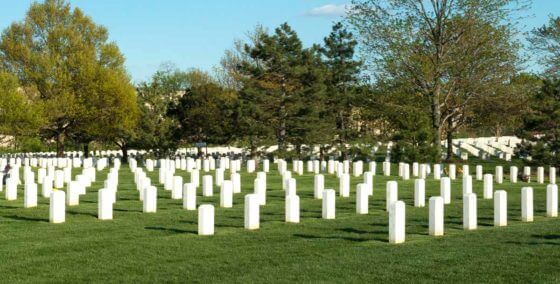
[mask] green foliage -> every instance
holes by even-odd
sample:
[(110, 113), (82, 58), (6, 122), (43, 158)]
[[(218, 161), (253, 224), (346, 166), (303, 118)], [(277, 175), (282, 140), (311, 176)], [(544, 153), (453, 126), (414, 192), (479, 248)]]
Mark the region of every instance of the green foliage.
[(137, 87), (137, 104), (139, 111), (139, 117), (138, 124), (135, 129), (135, 134), (132, 145), (139, 148), (150, 149), (157, 151), (157, 156), (162, 155), (176, 148), (178, 141), (174, 140), (173, 131), (176, 126), (176, 122), (172, 118), (168, 116), (168, 109), (181, 95), (189, 85), (185, 74), (175, 68), (170, 68), (169, 66), (158, 71), (154, 74), (149, 82), (142, 82)]
[[(238, 126), (242, 127), (239, 131), (249, 136), (250, 143), (267, 140), (266, 135), (273, 133), (279, 148), (279, 154), (283, 155), (286, 143), (291, 143), (298, 147), (305, 142), (313, 142), (317, 137), (316, 126), (320, 124), (319, 113), (323, 90), (320, 60), (315, 49), (303, 49), (302, 44), (294, 30), (287, 24), (283, 24), (276, 28), (274, 34), (260, 33), (255, 41), (251, 44), (245, 44), (242, 53), (241, 60), (236, 67), (236, 71), (241, 81), (242, 88), (239, 95), (238, 111), (242, 112), (244, 116), (238, 115)], [(267, 129), (254, 123), (263, 123)]]
[[(440, 1), (378, 0), (354, 0), (353, 11), (347, 18), (359, 35), (362, 45), (361, 51), (367, 67), (376, 81), (398, 82), (401, 86), (400, 92), (413, 96), (420, 96), (425, 102), (420, 111), (430, 115), (433, 144), (438, 151), (443, 134), (450, 138), (455, 131), (466, 123), (473, 112), (471, 102), (482, 96), (496, 92), (496, 88), (501, 88), (517, 73), (520, 62), (518, 52), (520, 45), (515, 36), (516, 30), (511, 19), (512, 12), (524, 7), (519, 1), (500, 0), (479, 1), (475, 0)], [(451, 154), (450, 147), (447, 154)]]
[(28, 98), (25, 91), (19, 84), (17, 77), (7, 72), (0, 72), (0, 134), (14, 137), (27, 136), (32, 136), (37, 130), (41, 122), (41, 109)]
[(560, 17), (553, 17), (551, 16), (547, 25), (543, 25), (542, 27), (534, 29), (529, 39), (534, 49), (538, 51), (540, 56), (539, 59), (540, 63), (545, 67), (545, 76), (554, 77), (560, 77)]
[(479, 136), (492, 136), (513, 135), (522, 125), (522, 121), (529, 105), (529, 101), (540, 88), (542, 84), (542, 80), (536, 75), (525, 73), (521, 73), (505, 84), (499, 85), (502, 88), (496, 88), (496, 92), (488, 93), (473, 102), (473, 112), (472, 119), (467, 123), (474, 135)]
[(215, 83), (210, 81), (204, 82), (195, 82), (195, 85), (191, 79), (190, 87), (186, 89), (184, 93), (176, 102), (172, 103), (167, 113), (178, 122), (178, 126), (174, 131), (176, 139), (184, 139), (189, 143), (203, 142), (222, 145), (227, 144), (230, 140), (232, 130), (232, 107), (235, 96), (233, 92), (225, 90)]
[(324, 61), (326, 77), (325, 83), (327, 87), (325, 103), (323, 110), (323, 120), (330, 122), (331, 129), (334, 128), (334, 136), (330, 142), (336, 142), (339, 149), (345, 157), (346, 154), (346, 144), (355, 140), (358, 136), (358, 128), (352, 119), (354, 114), (360, 111), (360, 98), (357, 97), (361, 94), (358, 89), (360, 80), (359, 76), (362, 62), (355, 60), (355, 50), (357, 43), (352, 34), (339, 22), (333, 25), (332, 30), (328, 37), (324, 38), (324, 45), (320, 49)]
[(523, 126), (518, 135), (526, 140), (519, 146), (518, 153), (522, 156), (530, 156), (534, 164), (560, 166), (560, 79), (554, 80), (545, 80), (543, 85), (540, 91), (536, 93), (530, 101), (530, 108), (525, 114), (523, 118)]
[[(86, 143), (107, 133), (98, 130), (104, 129), (108, 121), (114, 124), (122, 124), (122, 128), (126, 128), (129, 121), (121, 114), (113, 114), (102, 118), (100, 114), (107, 115), (107, 103), (125, 103), (130, 105), (133, 97), (130, 89), (126, 90), (129, 84), (124, 67), (124, 58), (114, 43), (108, 41), (108, 31), (103, 27), (97, 25), (79, 9), (71, 9), (70, 5), (63, 0), (47, 0), (43, 3), (32, 3), (23, 22), (15, 22), (3, 32), (0, 44), (0, 60), (6, 70), (18, 76), (24, 88), (36, 93), (33, 97), (43, 109), (44, 122), (41, 128), (41, 134), (44, 139), (56, 139), (58, 155), (62, 153), (66, 139), (81, 137)], [(120, 112), (129, 110), (126, 105), (118, 105), (109, 109)]]

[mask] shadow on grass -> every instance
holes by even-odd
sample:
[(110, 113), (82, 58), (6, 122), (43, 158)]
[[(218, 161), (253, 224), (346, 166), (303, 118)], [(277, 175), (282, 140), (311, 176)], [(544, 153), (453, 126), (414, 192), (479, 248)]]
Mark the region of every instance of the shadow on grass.
[(130, 212), (139, 213), (143, 213), (143, 211), (141, 210), (134, 210), (120, 209), (116, 208), (112, 210), (115, 210), (113, 211), (124, 212)]
[(552, 235), (531, 235), (531, 237), (536, 238), (550, 240), (560, 240), (560, 235), (554, 234)]
[[(343, 240), (355, 242), (377, 241), (383, 242), (387, 243), (389, 241), (387, 239), (383, 239), (365, 238), (348, 237), (340, 236), (320, 236), (304, 234), (295, 234), (292, 236), (296, 237), (313, 240), (314, 239), (326, 239), (339, 240)], [(374, 233), (376, 232), (371, 232)]]
[(49, 220), (48, 219), (38, 218), (26, 217), (13, 215), (11, 216), (2, 216), (9, 219), (10, 219), (22, 221), (42, 222), (49, 222)]
[(0, 205), (0, 208), (13, 209), (24, 208), (22, 207), (12, 206)]
[(70, 211), (65, 212), (71, 215), (78, 215), (91, 216), (95, 218), (99, 217), (96, 215), (98, 214), (90, 213), (82, 212)]
[(172, 233), (179, 234), (198, 234), (198, 232), (197, 231), (185, 230), (173, 228), (158, 227), (152, 226), (147, 226), (149, 227), (145, 227), (145, 229), (150, 230), (154, 230)]

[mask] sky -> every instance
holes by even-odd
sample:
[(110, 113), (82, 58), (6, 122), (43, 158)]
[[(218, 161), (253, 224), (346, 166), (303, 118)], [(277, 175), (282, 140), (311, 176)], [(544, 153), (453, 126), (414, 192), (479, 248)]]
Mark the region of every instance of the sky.
[[(71, 6), (80, 8), (98, 24), (105, 26), (109, 32), (111, 41), (116, 42), (126, 58), (126, 66), (134, 82), (146, 80), (164, 63), (172, 63), (181, 69), (198, 68), (207, 71), (218, 65), (225, 50), (232, 48), (235, 39), (244, 39), (247, 32), (253, 30), (258, 23), (271, 30), (284, 22), (288, 22), (297, 32), (306, 47), (314, 43), (321, 43), (323, 38), (329, 34), (333, 22), (341, 19), (350, 0), (168, 0), (70, 0)], [(560, 15), (560, 0), (534, 0), (531, 9), (527, 11), (522, 23), (522, 30), (530, 30), (546, 23), (550, 14)], [(0, 0), (0, 30), (3, 30), (13, 22), (23, 20), (26, 11), (33, 0)]]

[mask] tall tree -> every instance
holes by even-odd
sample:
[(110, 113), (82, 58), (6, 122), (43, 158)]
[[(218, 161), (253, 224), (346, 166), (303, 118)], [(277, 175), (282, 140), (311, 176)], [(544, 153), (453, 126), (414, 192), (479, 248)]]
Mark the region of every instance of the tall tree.
[(128, 162), (128, 151), (136, 136), (135, 128), (138, 125), (139, 113), (137, 98), (134, 87), (129, 83), (129, 79), (124, 71), (116, 71), (109, 69), (104, 72), (99, 74), (99, 80), (103, 82), (100, 86), (99, 91), (93, 94), (88, 105), (98, 111), (94, 116), (96, 119), (95, 123), (87, 123), (83, 125), (84, 132), (92, 136), (95, 141), (113, 143), (119, 147), (123, 154), (123, 162)]
[(150, 81), (140, 83), (137, 87), (137, 99), (139, 114), (139, 119), (135, 132), (133, 145), (142, 148), (155, 150), (157, 156), (164, 156), (177, 147), (177, 141), (175, 141), (173, 130), (177, 127), (177, 123), (172, 117), (168, 116), (169, 109), (171, 105), (177, 102), (189, 86), (188, 78), (185, 73), (170, 65), (165, 65), (153, 75)]
[(262, 65), (259, 59), (251, 56), (248, 52), (257, 46), (262, 44), (263, 39), (268, 31), (261, 26), (256, 26), (254, 30), (247, 33), (247, 39), (243, 40), (239, 39), (235, 41), (232, 49), (226, 51), (221, 60), (217, 78), (218, 82), (226, 89), (235, 90), (237, 93), (237, 97), (233, 104), (233, 121), (235, 130), (232, 134), (233, 138), (243, 146), (247, 146), (251, 157), (255, 159), (258, 157), (258, 149), (263, 146), (273, 144), (274, 138), (274, 134), (273, 130), (266, 122), (270, 114), (259, 106), (265, 103), (266, 97), (262, 96), (249, 87), (244, 88), (242, 83), (250, 79), (245, 74), (248, 66), (255, 68)]
[(358, 134), (356, 127), (352, 123), (352, 115), (356, 112), (360, 100), (356, 97), (361, 93), (358, 90), (360, 70), (362, 62), (355, 59), (355, 50), (357, 43), (353, 36), (353, 34), (346, 29), (341, 22), (333, 24), (332, 30), (328, 37), (324, 37), (324, 43), (321, 49), (327, 73), (325, 83), (327, 87), (326, 102), (326, 110), (333, 116), (336, 141), (344, 159), (347, 155), (346, 144)]
[[(232, 129), (233, 105), (235, 94), (233, 91), (226, 90), (221, 87), (206, 73), (194, 70), (187, 73), (189, 79), (189, 86), (181, 97), (176, 102), (172, 103), (167, 113), (179, 123), (174, 131), (176, 139), (184, 139), (185, 142), (192, 143), (202, 142), (212, 144), (225, 144), (230, 141)], [(199, 154), (201, 154), (200, 148), (199, 146)]]
[[(6, 70), (17, 75), (24, 87), (36, 89), (37, 97), (44, 109), (45, 123), (40, 131), (44, 139), (55, 139), (57, 146), (57, 154), (62, 155), (66, 139), (76, 133), (85, 132), (84, 127), (96, 123), (102, 110), (95, 107), (96, 97), (113, 95), (104, 91), (106, 84), (104, 72), (124, 73), (124, 60), (116, 45), (108, 40), (108, 31), (103, 27), (97, 25), (79, 9), (73, 9), (63, 0), (47, 0), (42, 3), (32, 3), (23, 22), (15, 22), (3, 32), (0, 44), (0, 60)], [(123, 79), (115, 84), (129, 84), (127, 76), (118, 76)]]
[(549, 164), (555, 166), (560, 166), (560, 79), (545, 80), (543, 85), (540, 91), (536, 93), (530, 101), (528, 110), (523, 117), (523, 126), (517, 134), (524, 139), (524, 143), (522, 143), (518, 149), (518, 153), (522, 156), (531, 157), (532, 162), (541, 165)]
[(534, 48), (540, 53), (540, 63), (545, 67), (545, 75), (549, 76), (560, 77), (560, 17), (550, 17), (548, 25), (543, 25), (542, 27), (534, 29), (529, 40)]
[(286, 151), (286, 142), (300, 143), (295, 135), (310, 134), (309, 124), (301, 119), (313, 119), (312, 114), (316, 114), (313, 105), (308, 105), (304, 103), (319, 98), (318, 93), (309, 90), (320, 88), (316, 85), (321, 83), (317, 75), (314, 57), (317, 53), (304, 49), (301, 42), (296, 33), (288, 24), (284, 23), (276, 29), (273, 34), (261, 34), (259, 40), (252, 45), (246, 44), (243, 52), (251, 59), (239, 61), (237, 74), (240, 74), (242, 88), (240, 98), (257, 98), (256, 103), (263, 120), (271, 129), (275, 135), (280, 155)]
[[(514, 40), (515, 30), (511, 20), (512, 6), (523, 1), (507, 0), (490, 0), (486, 1), (470, 0), (436, 0), (432, 1), (414, 0), (355, 0), (348, 20), (359, 33), (362, 44), (363, 55), (376, 79), (394, 80), (409, 83), (408, 94), (421, 96), (430, 104), (426, 111), (430, 113), (433, 143), (439, 149), (444, 131), (452, 132), (454, 127), (467, 114), (468, 109), (463, 107), (476, 96), (484, 94), (475, 85), (480, 81), (495, 81), (489, 78), (506, 77), (516, 72), (512, 68), (518, 67), (516, 55), (519, 44)], [(448, 155), (453, 151), (449, 146)], [(499, 72), (506, 72), (505, 77)], [(497, 58), (491, 57), (498, 54)]]

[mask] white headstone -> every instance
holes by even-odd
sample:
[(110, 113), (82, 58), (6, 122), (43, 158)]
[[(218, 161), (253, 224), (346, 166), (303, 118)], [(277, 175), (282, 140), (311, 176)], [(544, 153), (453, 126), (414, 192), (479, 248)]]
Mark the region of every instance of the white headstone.
[(334, 190), (332, 189), (326, 189), (323, 191), (322, 210), (322, 218), (325, 219), (335, 219), (335, 213), (336, 209), (335, 205), (336, 199), (336, 194)]
[(537, 182), (541, 184), (544, 183), (544, 167), (538, 167), (537, 170)]
[(448, 177), (452, 180), (455, 180), (456, 178), (456, 165), (454, 164), (449, 164), (449, 173)]
[(386, 185), (386, 211), (389, 211), (393, 203), (397, 201), (398, 199), (398, 185), (396, 181), (388, 181)]
[(52, 191), (50, 196), (49, 215), (49, 219), (50, 223), (61, 223), (65, 222), (65, 192), (60, 190), (56, 190)]
[(266, 184), (265, 179), (264, 181), (262, 177), (257, 177), (254, 181), (254, 192), (259, 198), (259, 204), (262, 205), (266, 205)]
[(522, 190), (522, 198), (521, 202), (522, 212), (522, 221), (525, 222), (532, 222), (533, 220), (533, 188), (531, 187), (523, 187)]
[(507, 192), (503, 190), (499, 190), (494, 192), (494, 226), (507, 226)]
[(442, 197), (434, 196), (429, 199), (429, 234), (433, 236), (440, 236), (444, 235), (444, 201)]
[(24, 187), (24, 207), (27, 208), (36, 207), (37, 205), (37, 184), (35, 183), (26, 183)]
[(174, 176), (173, 179), (173, 186), (171, 194), (172, 199), (176, 199), (177, 200), (182, 198), (183, 188), (183, 178), (180, 176)]
[(288, 187), (287, 187), (285, 192), (284, 192), (286, 196), (295, 195), (297, 194), (297, 183), (295, 178), (290, 178), (288, 181)]
[(74, 206), (79, 205), (80, 187), (80, 185), (78, 181), (72, 181), (68, 183), (67, 188), (66, 196), (67, 200), (67, 205), (70, 206)]
[(233, 207), (232, 206), (233, 196), (233, 185), (232, 181), (228, 180), (224, 180), (220, 192), (220, 207), (229, 208)]
[(144, 191), (143, 198), (143, 212), (146, 213), (155, 213), (157, 210), (157, 188), (154, 186), (147, 186), (142, 190)]
[(56, 189), (60, 189), (64, 188), (64, 172), (61, 170), (57, 170), (55, 171), (54, 180), (54, 186)]
[(199, 207), (198, 212), (198, 234), (201, 235), (213, 235), (214, 233), (214, 206), (210, 204), (204, 204)]
[(339, 193), (341, 197), (349, 197), (350, 193), (350, 175), (345, 173), (340, 176), (339, 185)]
[(466, 230), (475, 230), (477, 227), (477, 199), (475, 194), (471, 192), (463, 195), (463, 228)]
[(555, 184), (549, 184), (547, 187), (547, 196), (546, 194), (547, 202), (547, 216), (550, 217), (557, 217), (558, 215), (558, 186)]
[(368, 214), (368, 201), (369, 191), (366, 184), (362, 183), (361, 183), (357, 185), (356, 200), (356, 213), (359, 214)]
[(51, 176), (47, 176), (43, 179), (42, 190), (42, 194), (44, 198), (50, 198), (50, 197), (52, 190), (53, 184), (53, 180)]
[(439, 180), (441, 179), (441, 165), (439, 164), (434, 164), (433, 169), (434, 167), (433, 176), (434, 174), (434, 179)]
[(513, 183), (517, 183), (518, 172), (518, 168), (515, 166), (511, 166), (510, 169), (510, 182)]
[[(202, 179), (202, 195), (206, 197), (213, 196), (213, 180), (211, 175), (204, 175)], [(240, 174), (235, 174), (238, 175)]]
[(414, 206), (417, 207), (424, 207), (425, 205), (425, 180), (423, 179), (416, 179), (414, 185)]
[(291, 223), (299, 223), (300, 219), (300, 197), (294, 194), (292, 195), (288, 195), (286, 196), (285, 209), (285, 221)]
[(481, 165), (477, 165), (475, 169), (476, 171), (476, 181), (477, 179), (479, 181), (483, 179), (483, 167)]
[(196, 210), (196, 188), (194, 184), (190, 183), (187, 183), (183, 185), (183, 208), (189, 210)]
[(472, 193), (472, 176), (468, 175), (464, 176), (463, 177), (463, 181), (462, 185), (463, 195), (465, 195), (471, 193)]
[(259, 228), (260, 220), (260, 215), (259, 208), (260, 210), (259, 200), (259, 196), (256, 194), (248, 194), (245, 196), (244, 213), (244, 225), (245, 229), (252, 230)]
[(492, 199), (493, 197), (493, 178), (492, 174), (486, 174), (484, 175), (483, 186), (483, 198), (486, 199)]
[(391, 209), (389, 211), (389, 243), (395, 244), (404, 243), (405, 239), (405, 205), (403, 201), (396, 201), (391, 205)]
[(103, 220), (109, 220), (113, 219), (113, 191), (109, 189), (105, 188), (98, 190), (98, 219)]
[(501, 184), (503, 183), (503, 167), (501, 166), (496, 166), (495, 173), (496, 183)]

